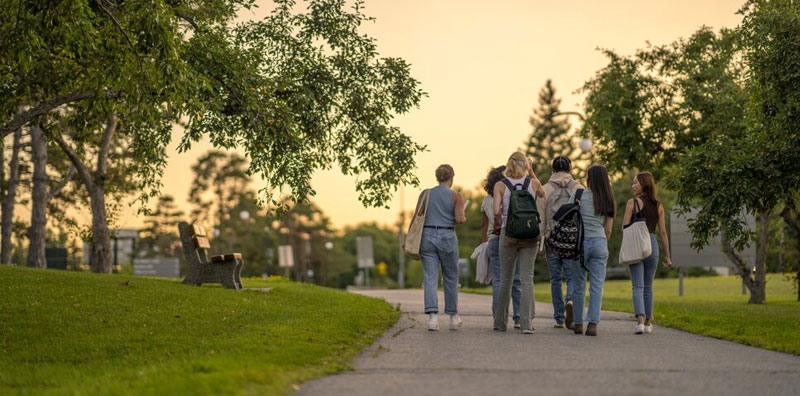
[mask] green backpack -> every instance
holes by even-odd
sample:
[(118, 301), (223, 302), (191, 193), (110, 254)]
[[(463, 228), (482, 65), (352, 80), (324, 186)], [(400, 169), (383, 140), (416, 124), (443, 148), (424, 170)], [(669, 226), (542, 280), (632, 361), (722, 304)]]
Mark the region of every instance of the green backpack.
[(504, 183), (510, 191), (509, 204), (506, 215), (506, 219), (505, 235), (508, 237), (521, 240), (528, 240), (537, 238), (540, 232), (539, 227), (540, 217), (537, 208), (535, 197), (529, 192), (530, 178), (526, 177), (523, 184), (512, 185), (511, 181), (507, 178), (503, 179)]

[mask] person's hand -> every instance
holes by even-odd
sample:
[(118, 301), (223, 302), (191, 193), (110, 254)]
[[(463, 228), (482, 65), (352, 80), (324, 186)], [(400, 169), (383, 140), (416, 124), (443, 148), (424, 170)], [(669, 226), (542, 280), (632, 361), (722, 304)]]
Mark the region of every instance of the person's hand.
[(668, 269), (672, 267), (672, 262), (670, 257), (666, 257), (664, 263), (664, 267)]

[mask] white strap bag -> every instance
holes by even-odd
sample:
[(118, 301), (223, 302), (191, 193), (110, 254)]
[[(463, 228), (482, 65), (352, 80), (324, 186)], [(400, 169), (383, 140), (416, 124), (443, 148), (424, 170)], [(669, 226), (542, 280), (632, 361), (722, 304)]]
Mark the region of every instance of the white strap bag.
[(648, 230), (645, 219), (641, 215), (637, 199), (634, 197), (634, 212), (631, 219), (631, 222), (623, 227), (623, 233), (622, 242), (619, 255), (619, 262), (623, 265), (628, 265), (637, 263), (648, 257), (652, 254), (652, 248), (649, 230)]
[(425, 190), (423, 200), (424, 202), (423, 206), (416, 211), (409, 228), (403, 247), (405, 253), (415, 260), (421, 259), (419, 255), (422, 236), (424, 229), (425, 217), (426, 217), (430, 194), (430, 190)]

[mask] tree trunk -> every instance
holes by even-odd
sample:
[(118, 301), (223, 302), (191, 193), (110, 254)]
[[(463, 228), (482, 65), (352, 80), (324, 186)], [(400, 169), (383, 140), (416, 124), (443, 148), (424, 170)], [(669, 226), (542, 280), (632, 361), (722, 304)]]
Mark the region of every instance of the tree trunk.
[(0, 226), (2, 235), (2, 239), (0, 243), (0, 264), (10, 264), (12, 251), (11, 239), (16, 192), (17, 183), (19, 178), (19, 157), (21, 134), (21, 130), (17, 129), (14, 133), (13, 138), (12, 155), (9, 170), (9, 178), (6, 193), (2, 205), (2, 217)]
[[(781, 216), (788, 227), (789, 232), (796, 244), (795, 248), (798, 254), (800, 254), (800, 212), (793, 210), (787, 207), (781, 212)], [(800, 301), (800, 263), (795, 263), (795, 269), (796, 273), (795, 276), (797, 297), (797, 301)]]
[(90, 265), (92, 272), (101, 273), (112, 273), (112, 259), (110, 239), (110, 231), (108, 226), (104, 195), (105, 192), (104, 183), (100, 183), (96, 180), (94, 189), (90, 192), (90, 196), (92, 216), (92, 234), (90, 260)]
[(753, 304), (762, 304), (766, 303), (766, 264), (769, 245), (769, 236), (770, 214), (765, 211), (757, 214), (758, 228), (758, 237), (756, 247), (756, 259), (754, 283), (754, 288), (748, 303)]
[(33, 178), (31, 224), (29, 234), (30, 241), (28, 259), (28, 267), (46, 268), (45, 248), (46, 238), (46, 225), (47, 221), (46, 214), (48, 195), (48, 190), (49, 179), (46, 172), (47, 160), (47, 144), (45, 139), (44, 132), (39, 126), (31, 125), (30, 130), (33, 158)]

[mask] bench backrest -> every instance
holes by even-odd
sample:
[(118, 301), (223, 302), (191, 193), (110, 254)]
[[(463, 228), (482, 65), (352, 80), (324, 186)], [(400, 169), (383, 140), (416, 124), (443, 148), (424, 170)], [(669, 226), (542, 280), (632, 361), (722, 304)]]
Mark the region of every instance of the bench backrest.
[(195, 223), (191, 225), (186, 222), (180, 222), (178, 226), (179, 228), (179, 232), (184, 253), (188, 261), (194, 261), (205, 264), (209, 262), (208, 257), (208, 249), (210, 249), (210, 244), (204, 227)]

